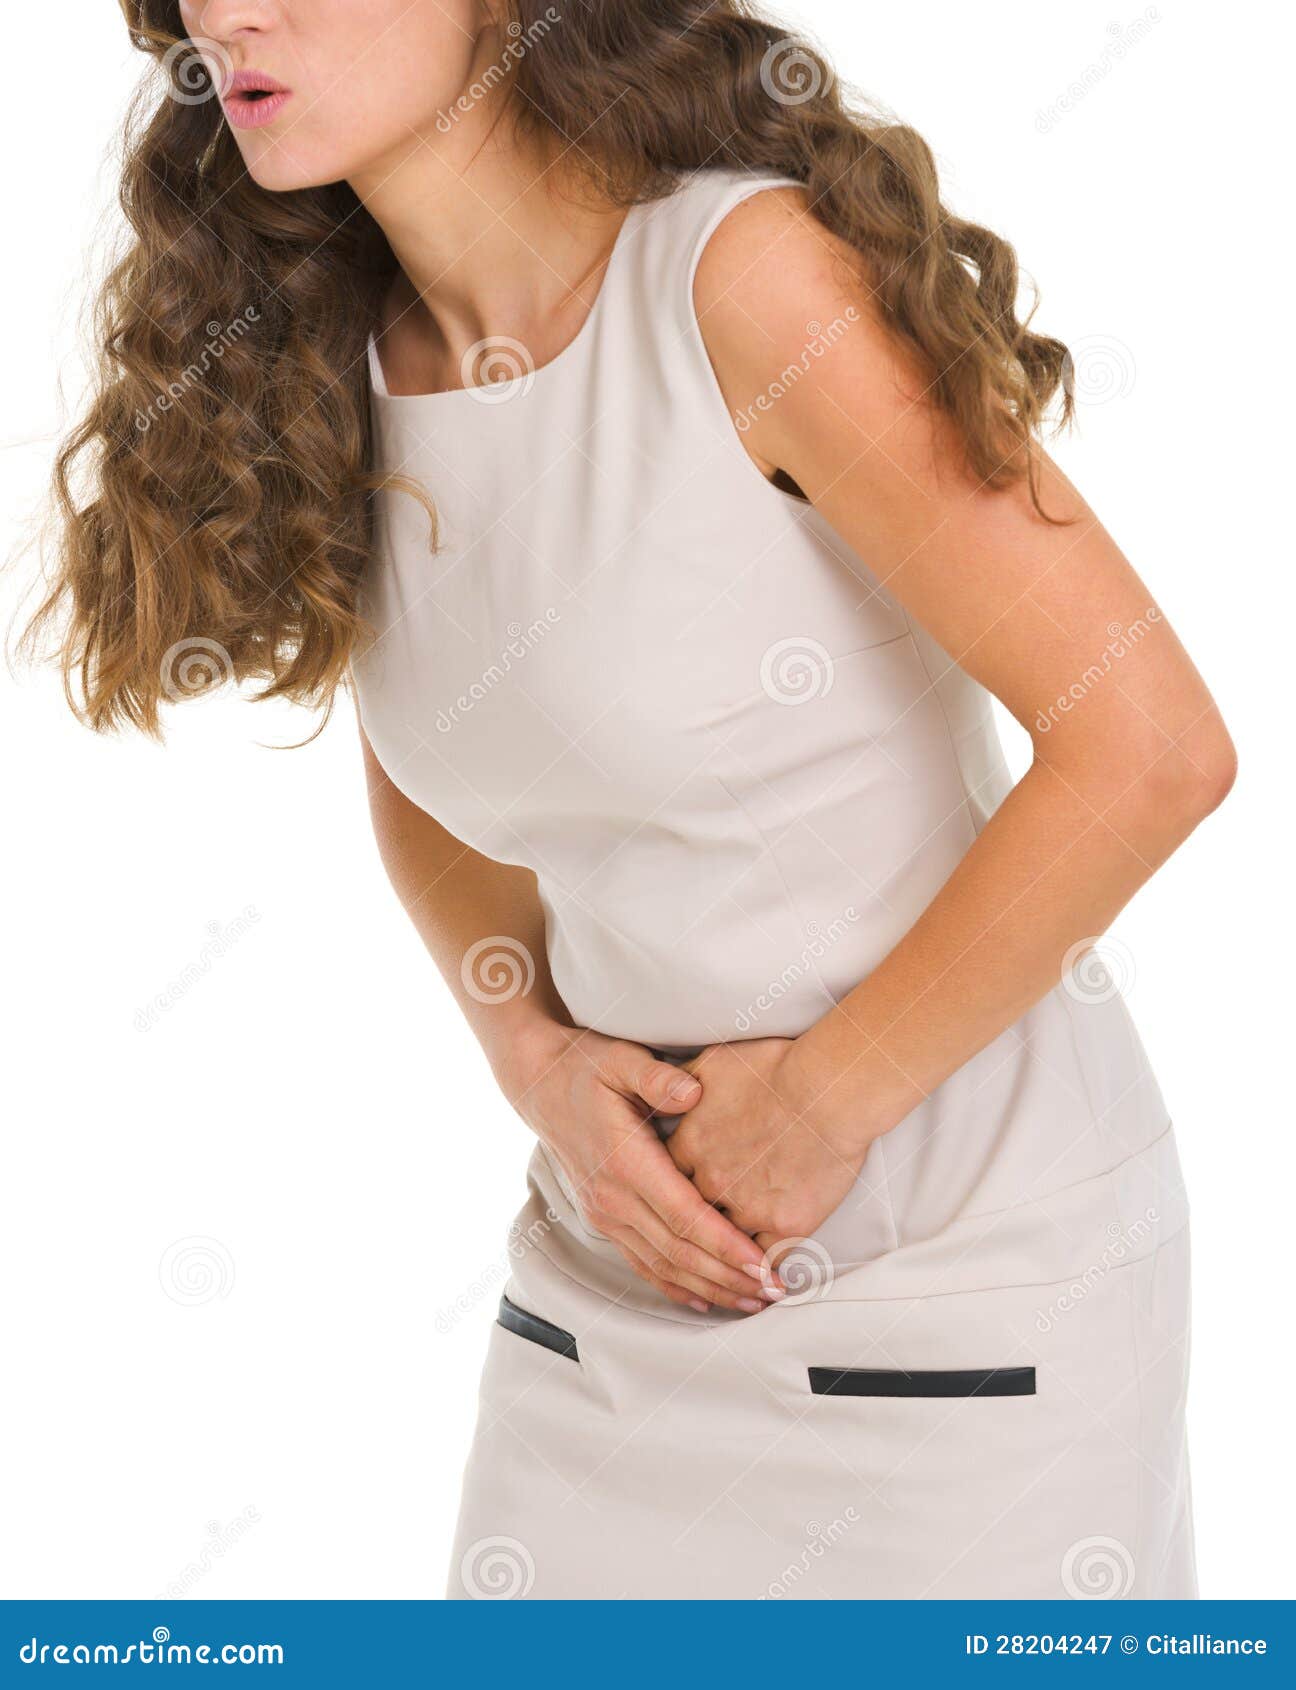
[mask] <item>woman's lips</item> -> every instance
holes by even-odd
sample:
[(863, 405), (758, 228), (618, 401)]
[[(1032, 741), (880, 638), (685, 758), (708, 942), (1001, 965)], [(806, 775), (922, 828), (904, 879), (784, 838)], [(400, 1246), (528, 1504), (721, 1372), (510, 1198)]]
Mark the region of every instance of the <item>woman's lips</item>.
[(255, 70), (240, 70), (231, 77), (222, 93), (222, 103), (229, 121), (238, 128), (253, 128), (263, 126), (273, 121), (291, 96), (291, 91), (266, 74)]

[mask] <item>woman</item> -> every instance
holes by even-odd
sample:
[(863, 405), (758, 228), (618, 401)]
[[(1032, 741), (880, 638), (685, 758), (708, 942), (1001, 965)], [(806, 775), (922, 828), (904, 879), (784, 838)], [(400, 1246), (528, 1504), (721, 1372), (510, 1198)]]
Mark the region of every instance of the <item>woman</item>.
[[(537, 1145), (487, 1369), (450, 1578), (457, 1597), (1195, 1595), (1185, 1429), (1188, 1218), (1167, 1110), (1093, 938), (1230, 788), (1234, 753), (1210, 696), (1147, 589), (1039, 442), (1051, 401), (1069, 417), (1066, 348), (1018, 320), (1013, 250), (945, 210), (921, 139), (849, 108), (822, 60), (730, 0), (611, 0), (567, 10), (521, 0), (126, 0), (133, 34), (169, 77), (129, 145), (123, 188), (134, 239), (103, 295), (101, 386), (59, 461), (60, 569), (39, 623), (67, 610), (64, 665), (73, 702), (92, 726), (158, 729), (160, 701), (232, 675), (317, 706), (353, 679), (376, 832), (390, 877)], [(1028, 728), (1035, 761), (1012, 787), (991, 721), (992, 693)]]

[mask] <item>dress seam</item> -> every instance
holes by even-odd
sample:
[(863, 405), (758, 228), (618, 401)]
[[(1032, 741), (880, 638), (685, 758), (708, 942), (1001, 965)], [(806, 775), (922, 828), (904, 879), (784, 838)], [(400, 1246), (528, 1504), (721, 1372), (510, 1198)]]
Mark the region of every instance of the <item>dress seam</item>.
[[(1073, 1284), (1075, 1273), (1044, 1281), (1015, 1280), (979, 1286), (915, 1293), (911, 1291), (884, 1296), (823, 1297), (810, 1300), (815, 1307), (832, 1307), (868, 1303), (910, 1303), (957, 1297), (999, 1295), (1006, 1291), (1043, 1291), (1052, 1286)], [(574, 1276), (539, 1243), (533, 1247), (567, 1283), (582, 1291), (599, 1297), (604, 1303), (675, 1326), (698, 1331), (714, 1332), (729, 1326), (744, 1324), (740, 1321), (714, 1321), (697, 1325), (682, 1318), (648, 1309), (633, 1308), (623, 1297), (609, 1297)], [(1119, 1275), (1152, 1261), (1190, 1227), (1190, 1216), (1186, 1216), (1174, 1230), (1156, 1242), (1147, 1254), (1109, 1269), (1106, 1277), (1113, 1281)], [(775, 1304), (763, 1311), (765, 1318), (772, 1318), (780, 1306)]]

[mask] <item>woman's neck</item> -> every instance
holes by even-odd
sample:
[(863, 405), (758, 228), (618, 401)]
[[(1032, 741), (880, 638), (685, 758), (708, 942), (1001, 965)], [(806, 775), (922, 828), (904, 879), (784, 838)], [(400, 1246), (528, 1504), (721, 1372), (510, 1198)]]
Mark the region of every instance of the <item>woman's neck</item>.
[(432, 363), (457, 364), (470, 347), (507, 338), (521, 341), (537, 365), (548, 361), (575, 334), (595, 295), (625, 210), (578, 191), (561, 153), (521, 142), (498, 117), (481, 137), (469, 133), (470, 115), (463, 135), (436, 136), (437, 145), (418, 137), (402, 156), (351, 184), (383, 230), (403, 273), (389, 300), (382, 324), (416, 382)]

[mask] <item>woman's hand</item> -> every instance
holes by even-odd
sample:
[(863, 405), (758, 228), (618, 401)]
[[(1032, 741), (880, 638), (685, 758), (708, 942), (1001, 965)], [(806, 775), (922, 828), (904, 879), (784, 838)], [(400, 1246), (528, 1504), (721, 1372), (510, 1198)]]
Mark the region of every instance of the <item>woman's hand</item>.
[(493, 1067), (512, 1105), (561, 1164), (588, 1224), (615, 1243), (634, 1272), (672, 1301), (705, 1312), (712, 1303), (754, 1314), (784, 1293), (762, 1268), (762, 1249), (708, 1204), (676, 1167), (648, 1116), (686, 1114), (703, 1094), (699, 1082), (683, 1070), (657, 1059), (644, 1047), (546, 1020), (513, 1041)]
[(703, 1094), (667, 1141), (671, 1158), (705, 1198), (720, 1208), (775, 1261), (781, 1257), (780, 1245), (811, 1235), (846, 1196), (861, 1167), (873, 1136), (859, 1119), (834, 1121), (825, 1095), (797, 1061), (798, 1040), (763, 1039), (711, 1046), (685, 1066), (702, 1080)]

